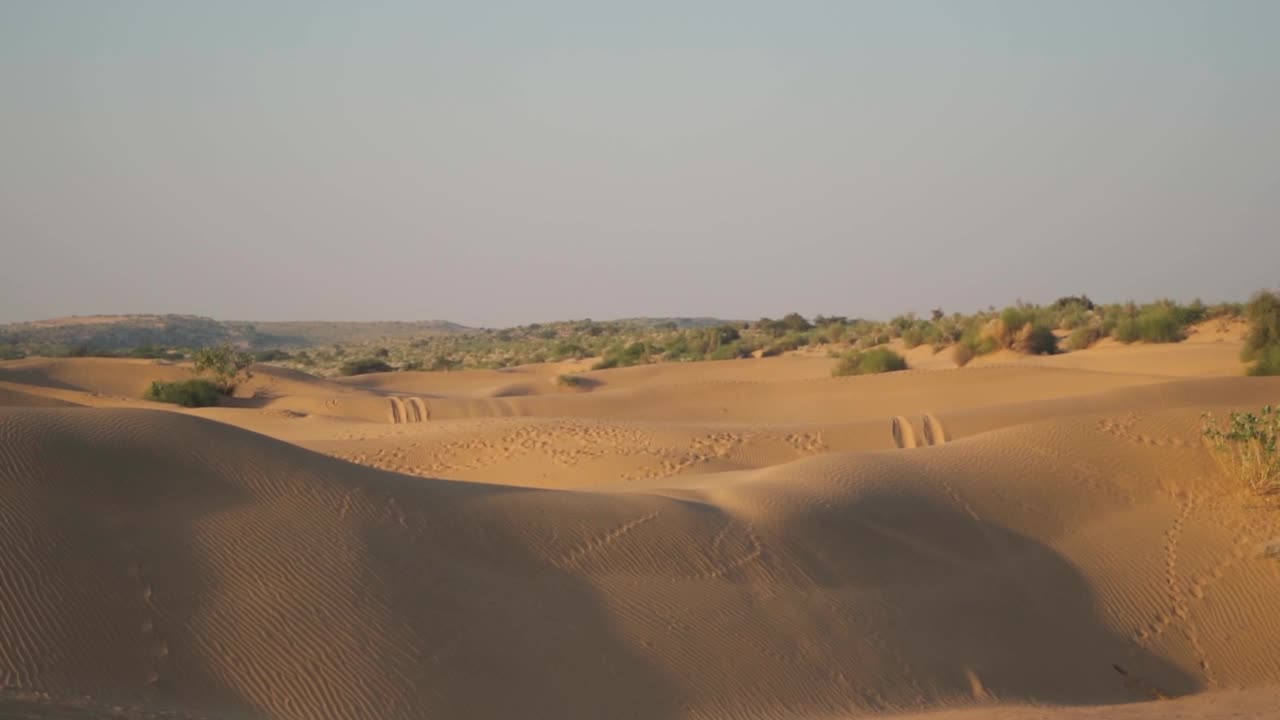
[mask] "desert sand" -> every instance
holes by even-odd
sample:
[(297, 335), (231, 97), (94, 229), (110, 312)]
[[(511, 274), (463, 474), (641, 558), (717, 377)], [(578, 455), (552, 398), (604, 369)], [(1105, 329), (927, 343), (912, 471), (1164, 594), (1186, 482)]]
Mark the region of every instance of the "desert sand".
[[(0, 363), (0, 716), (27, 718), (863, 718), (1280, 718), (1280, 561), (1267, 555), (1280, 538), (1280, 508), (1227, 478), (1200, 440), (1201, 415), (1280, 401), (1280, 378), (1243, 378), (1239, 334), (1207, 327), (1177, 346), (1113, 345), (1044, 358), (999, 354), (960, 369), (923, 347), (908, 352), (913, 371), (832, 379), (833, 359), (799, 356), (584, 371), (585, 363), (446, 373), (389, 373), (331, 381), (260, 365), (225, 407), (188, 410), (138, 400), (151, 380), (189, 377), (183, 365), (144, 360), (34, 359)], [(581, 389), (556, 384), (566, 371), (588, 378)]]

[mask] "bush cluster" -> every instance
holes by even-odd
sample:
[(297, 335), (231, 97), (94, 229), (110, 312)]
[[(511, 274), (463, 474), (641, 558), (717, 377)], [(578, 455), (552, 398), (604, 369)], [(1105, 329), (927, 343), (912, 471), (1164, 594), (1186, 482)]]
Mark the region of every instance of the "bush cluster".
[(842, 358), (832, 372), (833, 377), (856, 375), (875, 374), (906, 370), (907, 364), (904, 358), (900, 355), (887, 348), (879, 347), (867, 350), (854, 352)]
[(182, 381), (171, 382), (153, 381), (144, 395), (145, 399), (160, 402), (177, 404), (188, 408), (215, 406), (223, 393), (217, 384), (207, 379), (196, 378)]

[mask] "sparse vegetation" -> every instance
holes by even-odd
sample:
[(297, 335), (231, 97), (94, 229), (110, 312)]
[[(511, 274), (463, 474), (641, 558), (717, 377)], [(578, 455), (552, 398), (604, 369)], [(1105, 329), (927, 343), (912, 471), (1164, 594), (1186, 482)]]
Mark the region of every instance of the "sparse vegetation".
[[(131, 356), (175, 360), (185, 356), (199, 361), (213, 351), (218, 358), (204, 371), (230, 391), (242, 380), (249, 360), (299, 369), (319, 376), (403, 370), (434, 371), (505, 368), (520, 365), (596, 358), (595, 370), (659, 362), (699, 362), (807, 352), (838, 357), (892, 343), (897, 350), (927, 345), (936, 353), (949, 349), (958, 366), (999, 349), (1037, 354), (1083, 349), (1110, 335), (1123, 342), (1174, 342), (1185, 337), (1190, 323), (1218, 318), (1221, 328), (1247, 309), (1238, 304), (1178, 303), (1166, 300), (1145, 304), (1098, 304), (1085, 295), (1065, 296), (1045, 306), (1019, 302), (1005, 309), (990, 308), (966, 315), (932, 307), (927, 314), (905, 313), (883, 322), (835, 315), (807, 318), (797, 313), (749, 322), (728, 322), (711, 318), (628, 319), (602, 322), (584, 319), (497, 329), (475, 329), (444, 323), (226, 323), (180, 316), (129, 316), (125, 318), (86, 319), (87, 325), (70, 328), (55, 323), (0, 326), (0, 344), (5, 357)], [(1255, 374), (1280, 373), (1280, 350), (1266, 349), (1278, 344), (1275, 323), (1276, 294), (1262, 293), (1249, 304), (1267, 329), (1252, 335), (1246, 352)], [(164, 342), (155, 338), (196, 339), (190, 344)], [(130, 349), (118, 347), (126, 339), (142, 339)], [(1070, 333), (1059, 345), (1057, 334)]]
[(575, 389), (579, 389), (587, 387), (589, 383), (588, 379), (581, 376), (569, 374), (562, 374), (557, 377), (557, 384), (563, 387)]
[(144, 399), (160, 402), (177, 404), (188, 408), (215, 406), (223, 393), (218, 384), (206, 379), (198, 378), (180, 381), (172, 382), (153, 381), (144, 395)]
[(1280, 493), (1280, 453), (1276, 447), (1280, 434), (1280, 407), (1267, 405), (1259, 413), (1233, 412), (1221, 423), (1211, 413), (1204, 416), (1203, 434), (1226, 471), (1238, 479), (1250, 489), (1259, 493)]
[(835, 377), (853, 375), (876, 374), (903, 370), (907, 369), (907, 364), (904, 358), (900, 355), (887, 348), (878, 347), (867, 350), (852, 353), (842, 358), (831, 374)]

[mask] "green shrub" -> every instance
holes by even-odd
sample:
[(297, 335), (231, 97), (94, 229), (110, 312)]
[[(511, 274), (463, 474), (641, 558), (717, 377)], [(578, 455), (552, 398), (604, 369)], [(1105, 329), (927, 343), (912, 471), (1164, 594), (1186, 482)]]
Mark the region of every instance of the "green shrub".
[(809, 337), (805, 335), (796, 333), (790, 333), (765, 348), (763, 356), (767, 357), (779, 355), (785, 352), (793, 351), (809, 344)]
[(1258, 352), (1254, 356), (1255, 363), (1246, 371), (1252, 376), (1275, 376), (1280, 375), (1280, 345), (1271, 345)]
[(923, 344), (924, 340), (924, 334), (922, 329), (918, 326), (913, 326), (903, 331), (901, 337), (906, 348), (911, 349)]
[(1002, 323), (1005, 337), (999, 338), (1002, 344), (1007, 347), (1011, 346), (1014, 336), (1029, 323), (1033, 322), (1031, 314), (1022, 308), (1016, 307), (1007, 307), (1002, 312), (999, 319)]
[(1100, 328), (1093, 326), (1080, 327), (1072, 331), (1067, 340), (1067, 348), (1070, 350), (1080, 350), (1088, 348), (1098, 341), (1102, 336)]
[(1223, 425), (1211, 414), (1204, 415), (1203, 434), (1225, 469), (1252, 490), (1261, 493), (1280, 492), (1280, 453), (1277, 443), (1280, 438), (1280, 407), (1263, 406), (1259, 413), (1232, 412)]
[(1160, 343), (1168, 343), (1179, 342), (1185, 338), (1186, 320), (1189, 315), (1169, 306), (1156, 305), (1145, 308), (1135, 314), (1119, 318), (1110, 333), (1117, 341), (1128, 344), (1133, 342)]
[(437, 355), (432, 360), (430, 364), (426, 369), (433, 372), (450, 371), (458, 369), (462, 366), (462, 362), (452, 357), (444, 355)]
[(203, 407), (214, 406), (222, 392), (218, 384), (206, 379), (192, 379), (183, 381), (171, 382), (153, 381), (143, 398), (154, 401), (177, 404), (184, 407)]
[(374, 373), (387, 372), (393, 370), (392, 366), (380, 359), (370, 357), (349, 361), (342, 364), (339, 368), (339, 374), (346, 376), (353, 376)]
[(192, 356), (193, 364), (197, 373), (207, 373), (212, 374), (220, 390), (225, 394), (230, 394), (238, 383), (248, 378), (251, 374), (246, 370), (253, 360), (247, 353), (237, 352), (228, 343), (219, 346), (199, 349)]
[(568, 374), (562, 374), (557, 377), (557, 384), (570, 388), (582, 388), (589, 385), (588, 379), (580, 376)]
[(706, 356), (708, 360), (726, 360), (750, 357), (751, 353), (750, 349), (743, 345), (737, 342), (720, 346)]
[(831, 372), (834, 377), (853, 375), (874, 374), (904, 370), (908, 368), (905, 358), (887, 348), (877, 347), (867, 350), (853, 353), (844, 357)]
[(1085, 310), (1094, 310), (1095, 304), (1087, 296), (1083, 294), (1079, 296), (1067, 296), (1061, 297), (1055, 301), (1051, 307), (1060, 310), (1066, 310), (1073, 307)]
[(781, 321), (789, 332), (804, 332), (814, 327), (803, 316), (798, 313), (792, 312), (783, 317)]
[[(1279, 364), (1275, 358), (1276, 348), (1280, 348), (1280, 293), (1262, 291), (1254, 295), (1244, 309), (1244, 313), (1250, 324), (1241, 357), (1245, 362), (1258, 361), (1254, 368), (1260, 370), (1250, 374), (1269, 375), (1280, 374), (1273, 369)], [(1270, 368), (1273, 372), (1263, 372)]]
[(649, 360), (652, 349), (644, 341), (637, 341), (627, 345), (616, 345), (608, 349), (603, 356), (602, 360), (593, 365), (592, 369), (606, 369), (618, 367), (625, 367), (640, 364)]
[(554, 345), (549, 356), (554, 361), (558, 361), (568, 359), (574, 359), (576, 360), (590, 357), (592, 353), (579, 344), (571, 341), (562, 341)]

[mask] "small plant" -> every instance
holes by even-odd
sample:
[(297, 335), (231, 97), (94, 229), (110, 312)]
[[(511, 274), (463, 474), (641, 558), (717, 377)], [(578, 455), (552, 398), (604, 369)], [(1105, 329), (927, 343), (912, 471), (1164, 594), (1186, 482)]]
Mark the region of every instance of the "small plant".
[(1222, 425), (1212, 413), (1204, 416), (1203, 436), (1213, 449), (1218, 459), (1229, 473), (1241, 480), (1252, 490), (1259, 493), (1280, 493), (1280, 454), (1277, 443), (1280, 432), (1280, 406), (1266, 405), (1258, 413), (1232, 412)]
[(171, 403), (190, 408), (215, 406), (222, 391), (219, 385), (207, 379), (191, 379), (177, 382), (154, 381), (144, 395), (144, 399), (160, 402)]
[(832, 371), (833, 377), (838, 377), (852, 375), (876, 374), (903, 370), (907, 369), (907, 363), (900, 355), (887, 348), (877, 347), (867, 350), (853, 353), (843, 358)]
[(589, 386), (590, 382), (588, 379), (581, 376), (569, 374), (562, 374), (557, 377), (557, 384), (564, 387), (575, 389), (583, 389)]

